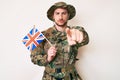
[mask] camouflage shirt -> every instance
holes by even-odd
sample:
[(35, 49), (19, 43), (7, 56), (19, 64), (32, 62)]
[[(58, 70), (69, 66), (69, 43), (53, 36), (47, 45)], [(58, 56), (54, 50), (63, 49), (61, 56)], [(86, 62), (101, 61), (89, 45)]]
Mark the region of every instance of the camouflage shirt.
[[(74, 66), (75, 63), (77, 59), (76, 58), (78, 52), (78, 48), (84, 45), (88, 44), (89, 40), (87, 32), (85, 31), (83, 27), (78, 26), (70, 27), (68, 28), (74, 28), (79, 30), (83, 32), (84, 36), (84, 38), (82, 42), (72, 46), (68, 45), (66, 34), (65, 32), (61, 32), (55, 29), (57, 28), (53, 27), (55, 26), (51, 27), (45, 31), (42, 32), (45, 36), (52, 44), (56, 46), (57, 50), (55, 58), (50, 62), (48, 64), (47, 57), (47, 52), (50, 47), (50, 46), (47, 40), (45, 40), (41, 43), (40, 44), (40, 45), (31, 52), (31, 59), (33, 63), (38, 65), (40, 66), (44, 66), (46, 67), (45, 70), (43, 77), (43, 80), (58, 80), (55, 78), (61, 78), (61, 80), (78, 80), (76, 75), (78, 75)], [(70, 75), (69, 72), (66, 71), (68, 70), (63, 71), (65, 72), (65, 74), (58, 75), (57, 73), (53, 71), (53, 69), (64, 68), (68, 68), (68, 66), (72, 66), (73, 64), (73, 67), (69, 69), (73, 69), (72, 70), (70, 73), (75, 72), (72, 75), (72, 77), (67, 75), (66, 73), (67, 73)], [(49, 71), (52, 70), (53, 72), (53, 73)], [(48, 68), (48, 72), (47, 70)]]

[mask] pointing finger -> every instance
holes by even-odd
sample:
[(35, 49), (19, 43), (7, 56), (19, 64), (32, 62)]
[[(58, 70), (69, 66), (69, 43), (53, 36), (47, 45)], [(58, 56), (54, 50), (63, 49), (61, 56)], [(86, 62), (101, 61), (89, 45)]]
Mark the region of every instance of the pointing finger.
[(69, 37), (71, 37), (71, 32), (69, 28), (66, 28), (66, 32)]

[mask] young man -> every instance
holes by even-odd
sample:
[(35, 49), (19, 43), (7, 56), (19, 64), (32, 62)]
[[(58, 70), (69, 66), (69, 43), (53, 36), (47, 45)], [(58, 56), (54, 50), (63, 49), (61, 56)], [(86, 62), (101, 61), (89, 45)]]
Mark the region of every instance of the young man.
[(49, 41), (50, 41), (52, 45), (51, 46), (47, 40), (45, 40), (36, 48), (31, 52), (31, 59), (33, 63), (38, 65), (41, 66), (45, 66), (45, 69), (44, 74), (42, 80), (82, 80), (80, 76), (78, 74), (75, 67), (75, 63), (78, 59), (76, 57), (78, 52), (78, 48), (84, 45), (88, 44), (89, 40), (87, 32), (85, 31), (83, 27), (77, 26), (75, 26), (71, 27), (67, 25), (68, 20), (72, 19), (75, 15), (76, 12), (74, 7), (63, 2), (58, 2), (56, 3), (50, 7), (47, 13), (47, 17), (54, 22), (54, 26), (52, 27), (51, 27), (45, 31), (43, 31), (43, 33)]

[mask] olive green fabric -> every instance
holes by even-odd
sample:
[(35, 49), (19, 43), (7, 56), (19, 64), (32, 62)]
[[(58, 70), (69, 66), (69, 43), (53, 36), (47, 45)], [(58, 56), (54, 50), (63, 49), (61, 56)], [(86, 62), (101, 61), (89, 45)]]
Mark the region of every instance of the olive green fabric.
[(58, 2), (56, 3), (49, 8), (47, 12), (47, 16), (50, 20), (54, 21), (52, 17), (55, 10), (55, 9), (59, 8), (63, 8), (67, 10), (70, 16), (69, 15), (69, 20), (73, 18), (75, 16), (76, 12), (75, 7), (71, 5), (67, 4), (64, 2)]
[[(45, 69), (44, 74), (42, 80), (57, 80), (57, 78), (62, 78), (62, 80), (82, 80), (80, 76), (78, 74), (74, 65), (75, 65), (75, 63), (78, 59), (76, 57), (78, 52), (78, 48), (87, 44), (88, 44), (89, 40), (87, 32), (85, 31), (83, 27), (78, 26), (72, 27), (68, 27), (70, 28), (74, 28), (79, 30), (83, 32), (84, 36), (84, 38), (82, 42), (75, 45), (71, 46), (68, 44), (66, 34), (65, 32), (61, 32), (57, 31), (55, 27), (54, 26), (50, 28), (45, 31), (42, 32), (51, 43), (56, 46), (57, 50), (55, 58), (50, 62), (48, 64), (47, 59), (47, 52), (50, 47), (49, 43), (45, 40), (41, 43), (40, 44), (40, 45), (31, 52), (31, 59), (33, 63), (38, 65), (41, 66), (45, 66)], [(62, 70), (60, 72), (56, 72), (57, 68), (58, 69)]]

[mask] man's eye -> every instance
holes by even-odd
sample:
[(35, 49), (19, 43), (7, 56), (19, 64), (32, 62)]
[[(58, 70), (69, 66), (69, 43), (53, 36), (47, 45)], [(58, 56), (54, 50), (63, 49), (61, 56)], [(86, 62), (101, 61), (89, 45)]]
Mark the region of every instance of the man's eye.
[(64, 12), (65, 13), (61, 13), (65, 15), (68, 13)]
[(56, 13), (56, 15), (59, 15), (59, 13)]

